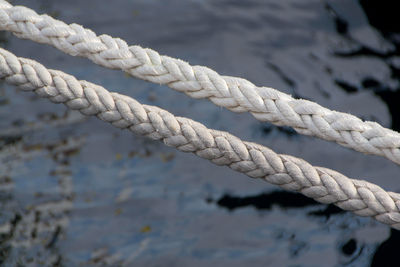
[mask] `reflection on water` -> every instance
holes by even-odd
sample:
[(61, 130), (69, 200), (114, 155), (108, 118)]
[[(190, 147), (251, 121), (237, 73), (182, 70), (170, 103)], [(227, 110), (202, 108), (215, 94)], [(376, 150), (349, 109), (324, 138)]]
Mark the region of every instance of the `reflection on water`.
[[(295, 193), (277, 191), (276, 187), (241, 175), (163, 146), (110, 127), (95, 119), (87, 118), (29, 94), (1, 85), (0, 94), (0, 262), (6, 266), (143, 266), (266, 266), (382, 266), (384, 261), (393, 260), (399, 244), (399, 233), (368, 218), (361, 218), (330, 205), (322, 205)], [(100, 33), (108, 33), (131, 43), (151, 47), (165, 54), (184, 59), (194, 64), (208, 65), (222, 74), (244, 77), (257, 84), (274, 87), (294, 96), (312, 100), (330, 108), (354, 114), (368, 120), (373, 120), (400, 131), (399, 88), (400, 69), (399, 52), (399, 26), (395, 7), (380, 1), (334, 1), (192, 0), (184, 1), (114, 0), (111, 5), (92, 0), (81, 1), (15, 0), (13, 4), (23, 4), (68, 22), (78, 22)], [(111, 90), (130, 95), (145, 103), (161, 106), (176, 114), (199, 120), (210, 127), (229, 131), (242, 138), (264, 144), (279, 152), (302, 157), (314, 164), (332, 168), (351, 176), (368, 180), (393, 191), (398, 191), (398, 167), (384, 159), (363, 155), (317, 139), (298, 135), (291, 129), (258, 122), (248, 114), (235, 114), (219, 108), (206, 101), (194, 100), (164, 87), (128, 78), (121, 73), (100, 68), (83, 59), (68, 57), (54, 49), (0, 33), (0, 44), (20, 56), (35, 58), (46, 65), (103, 85)]]

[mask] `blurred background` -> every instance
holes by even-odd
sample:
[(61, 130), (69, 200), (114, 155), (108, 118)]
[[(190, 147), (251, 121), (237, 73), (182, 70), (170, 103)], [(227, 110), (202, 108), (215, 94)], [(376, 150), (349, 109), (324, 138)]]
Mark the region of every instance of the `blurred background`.
[[(5, 266), (314, 266), (395, 266), (395, 255), (400, 245), (400, 233), (369, 218), (362, 218), (329, 205), (321, 205), (301, 195), (284, 191), (261, 180), (255, 180), (193, 156), (114, 128), (95, 118), (82, 116), (50, 102), (1, 83), (0, 97), (0, 263)], [(297, 97), (312, 100), (328, 108), (354, 114), (366, 120), (372, 120), (395, 130), (400, 131), (399, 81), (400, 73), (400, 26), (395, 1), (319, 0), (115, 0), (111, 1), (89, 0), (18, 0), (10, 2), (16, 5), (24, 5), (69, 23), (79, 23), (96, 32), (122, 38), (130, 44), (153, 48), (160, 53), (188, 61), (193, 65), (207, 65), (221, 74), (245, 78), (258, 85), (270, 86)], [(331, 168), (351, 177), (370, 181), (392, 191), (399, 192), (399, 166), (381, 157), (364, 155), (331, 143), (298, 134), (289, 128), (258, 122), (250, 114), (236, 114), (220, 108), (205, 100), (194, 100), (168, 88), (131, 78), (121, 72), (100, 67), (85, 59), (68, 56), (51, 47), (19, 39), (7, 33), (0, 33), (1, 46), (22, 57), (33, 58), (49, 68), (60, 69), (81, 79), (99, 84), (110, 90), (131, 96), (143, 103), (160, 106), (176, 115), (192, 118), (211, 128), (227, 131), (243, 139), (265, 145), (277, 152), (301, 157), (314, 165)]]

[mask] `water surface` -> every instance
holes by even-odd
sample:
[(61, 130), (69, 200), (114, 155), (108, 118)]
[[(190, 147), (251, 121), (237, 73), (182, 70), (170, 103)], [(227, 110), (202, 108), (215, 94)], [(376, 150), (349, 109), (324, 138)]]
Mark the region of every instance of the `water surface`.
[[(0, 261), (6, 266), (236, 266), (382, 266), (382, 259), (390, 260), (399, 245), (399, 232), (368, 218), (362, 218), (331, 206), (322, 205), (298, 194), (283, 191), (263, 181), (250, 179), (227, 168), (217, 166), (196, 157), (114, 128), (94, 118), (86, 118), (65, 108), (3, 84), (0, 88), (0, 243)], [(82, 1), (17, 0), (12, 2), (33, 8), (40, 13), (47, 13), (68, 23), (76, 22), (101, 34), (105, 33), (122, 38), (129, 43), (153, 48), (163, 54), (184, 59), (194, 65), (206, 65), (225, 75), (239, 76), (260, 85), (273, 87), (294, 96), (312, 100), (328, 108), (351, 113), (364, 119), (376, 121), (385, 126), (400, 131), (399, 92), (400, 60), (398, 28), (392, 6), (384, 6), (377, 1), (263, 0), (180, 0)], [(258, 122), (250, 114), (236, 114), (220, 108), (205, 100), (195, 100), (165, 87), (130, 78), (118, 71), (101, 68), (84, 59), (67, 56), (53, 48), (2, 34), (2, 46), (19, 56), (34, 58), (50, 68), (59, 69), (117, 92), (129, 95), (144, 103), (160, 106), (179, 116), (185, 116), (199, 121), (211, 128), (228, 131), (243, 139), (260, 143), (282, 153), (301, 157), (314, 165), (332, 168), (351, 177), (368, 180), (392, 191), (399, 191), (398, 175), (399, 167), (384, 158), (364, 155), (328, 142), (297, 134), (291, 129)]]

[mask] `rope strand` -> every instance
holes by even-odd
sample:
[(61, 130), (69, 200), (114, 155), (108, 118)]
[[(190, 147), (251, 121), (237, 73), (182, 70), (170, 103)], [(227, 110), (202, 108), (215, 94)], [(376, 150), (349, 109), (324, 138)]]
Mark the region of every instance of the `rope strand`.
[(400, 137), (399, 133), (383, 127), (374, 122), (364, 121), (352, 115), (327, 109), (313, 102), (301, 99), (295, 99), (288, 95), (268, 87), (259, 87), (248, 81), (240, 78), (220, 75), (216, 72), (206, 67), (200, 66), (192, 66), (182, 60), (160, 55), (156, 51), (138, 46), (130, 46), (123, 40), (106, 35), (97, 36), (94, 32), (79, 25), (73, 24), (68, 25), (47, 15), (39, 15), (31, 9), (21, 6), (13, 6), (4, 0), (0, 0), (0, 30), (10, 31), (18, 37), (35, 41), (53, 46), (70, 55), (85, 57), (102, 66), (114, 69), (120, 69), (135, 77), (152, 82), (166, 85), (193, 98), (207, 98), (215, 104), (235, 112), (249, 112), (257, 119), (261, 121), (267, 121), (280, 126), (289, 126), (293, 128), (299, 133), (318, 137), (325, 140), (332, 141), (360, 152), (383, 156), (400, 165)]
[(183, 117), (176, 117), (170, 113), (155, 106), (143, 105), (130, 97), (108, 91), (102, 87), (86, 81), (79, 81), (72, 76), (56, 70), (47, 69), (42, 65), (32, 60), (17, 57), (8, 51), (0, 48), (0, 78), (4, 79), (7, 83), (15, 85), (25, 91), (31, 91), (41, 97), (46, 98), (56, 103), (62, 103), (72, 109), (77, 110), (86, 115), (94, 115), (118, 128), (127, 129), (136, 134), (160, 141), (183, 152), (191, 152), (218, 165), (225, 166), (254, 178), (259, 178), (288, 190), (296, 191), (321, 203), (332, 204), (361, 216), (369, 216), (396, 229), (400, 229), (400, 194), (386, 191), (377, 185), (364, 181), (351, 179), (339, 173), (329, 169), (313, 166), (301, 159), (286, 155), (277, 154), (267, 147), (257, 144), (243, 141), (236, 137), (226, 132), (209, 129), (197, 122)]

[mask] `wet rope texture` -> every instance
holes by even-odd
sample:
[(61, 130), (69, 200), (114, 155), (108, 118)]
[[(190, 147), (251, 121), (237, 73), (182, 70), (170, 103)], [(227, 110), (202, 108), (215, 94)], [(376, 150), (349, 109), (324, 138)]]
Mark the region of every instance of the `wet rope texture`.
[(191, 152), (218, 165), (223, 165), (254, 178), (259, 178), (288, 190), (299, 192), (322, 203), (332, 204), (361, 216), (369, 216), (396, 229), (400, 229), (400, 194), (386, 191), (377, 185), (364, 181), (351, 179), (339, 173), (329, 169), (312, 166), (303, 160), (291, 156), (278, 154), (266, 147), (258, 144), (243, 141), (229, 133), (206, 128), (204, 125), (189, 119), (175, 116), (168, 112), (155, 106), (143, 105), (130, 97), (108, 91), (102, 87), (86, 81), (79, 81), (72, 76), (56, 70), (47, 69), (39, 63), (29, 59), (19, 58), (6, 50), (0, 48), (0, 78), (4, 79), (7, 83), (15, 85), (25, 91), (32, 91), (41, 97), (46, 98), (56, 103), (62, 103), (73, 110), (77, 110), (86, 115), (93, 115), (119, 128), (127, 129), (136, 134), (160, 141), (183, 152)]
[(37, 42), (51, 45), (70, 55), (85, 57), (102, 66), (122, 70), (137, 78), (160, 84), (164, 84), (193, 98), (207, 98), (215, 104), (236, 112), (249, 112), (260, 121), (267, 121), (277, 125), (293, 127), (298, 133), (314, 136), (330, 141), (334, 141), (346, 147), (365, 153), (383, 156), (400, 165), (400, 137), (399, 133), (383, 127), (374, 122), (364, 121), (352, 115), (327, 109), (313, 102), (301, 99), (295, 99), (288, 95), (268, 87), (259, 87), (248, 81), (240, 78), (220, 75), (207, 67), (199, 66), (192, 66), (182, 60), (160, 55), (156, 51), (138, 46), (128, 46), (126, 42), (120, 39), (105, 35), (98, 36), (92, 31), (76, 24), (68, 25), (47, 15), (39, 15), (31, 9), (21, 6), (13, 6), (4, 0), (0, 0), (0, 30), (10, 31), (18, 37), (32, 40)]

